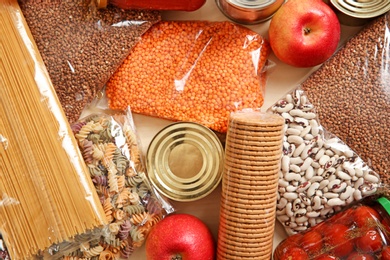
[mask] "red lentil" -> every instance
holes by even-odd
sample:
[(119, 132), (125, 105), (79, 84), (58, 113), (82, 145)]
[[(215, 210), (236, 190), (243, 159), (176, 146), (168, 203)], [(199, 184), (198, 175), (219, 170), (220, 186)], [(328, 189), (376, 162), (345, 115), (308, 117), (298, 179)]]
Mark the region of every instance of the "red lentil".
[(227, 22), (187, 21), (161, 21), (150, 28), (143, 36), (107, 84), (106, 92), (110, 108), (123, 110), (129, 105), (133, 112), (176, 121), (190, 121), (202, 124), (218, 132), (226, 133), (228, 117), (230, 112), (247, 108), (259, 108), (263, 105), (266, 74), (265, 67), (270, 50), (268, 42), (258, 34), (242, 26)]

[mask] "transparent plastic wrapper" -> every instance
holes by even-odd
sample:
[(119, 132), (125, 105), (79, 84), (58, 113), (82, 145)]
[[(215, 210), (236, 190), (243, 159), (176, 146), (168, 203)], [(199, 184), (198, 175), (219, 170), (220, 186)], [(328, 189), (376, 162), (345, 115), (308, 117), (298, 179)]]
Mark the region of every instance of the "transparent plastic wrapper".
[(380, 175), (383, 182), (389, 183), (390, 179), (390, 134), (388, 130), (390, 126), (390, 77), (389, 70), (390, 60), (389, 31), (390, 13), (386, 13), (369, 24), (349, 40), (337, 53), (301, 84), (302, 88), (316, 108), (317, 114), (323, 126), (346, 143), (375, 171)]
[(269, 260), (272, 254), (274, 227), (275, 229), (278, 177), (283, 139), (284, 120), (282, 116), (251, 110), (246, 110), (231, 113), (226, 137), (224, 167), (222, 181), (217, 251), (217, 259), (239, 259), (248, 257), (244, 259), (260, 259)]
[(71, 124), (77, 121), (83, 109), (104, 86), (110, 77), (123, 61), (144, 32), (148, 30), (153, 24), (161, 19), (159, 12), (150, 10), (125, 10), (112, 6), (102, 9), (97, 9), (95, 0), (18, 0), (28, 25), (36, 42), (67, 118)]
[(279, 181), (277, 211), (277, 218), (283, 225), (286, 231), (290, 235), (301, 232), (323, 221), (353, 202), (358, 201), (365, 197), (382, 191), (384, 187), (379, 175), (368, 166), (348, 145), (344, 143), (335, 135), (324, 128), (318, 119), (315, 107), (310, 101), (303, 90), (298, 85), (292, 92), (288, 93), (268, 109), (270, 113), (280, 114), (286, 121), (283, 145), (283, 155), (279, 175)]
[(387, 197), (375, 196), (370, 196), (358, 202), (352, 204), (323, 222), (301, 233), (296, 234), (285, 239), (276, 246), (274, 253), (274, 260), (285, 260), (289, 259), (302, 260), (307, 260), (314, 259), (319, 260), (334, 259), (341, 260), (345, 259), (349, 260), (358, 259), (373, 260), (380, 259), (385, 260), (390, 258), (390, 202)]
[(106, 91), (110, 108), (123, 110), (129, 105), (134, 113), (138, 113), (176, 121), (189, 121), (202, 124), (218, 132), (226, 132), (229, 113), (246, 108), (252, 108), (256, 109), (262, 106), (264, 101), (264, 89), (266, 82), (267, 61), (270, 50), (268, 42), (260, 35), (242, 26), (229, 22), (187, 21), (161, 21), (150, 28), (132, 50), (124, 62), (110, 79), (107, 85)]
[(11, 259), (30, 259), (40, 255), (54, 244), (73, 239), (77, 235), (107, 224), (105, 213), (96, 192), (70, 126), (62, 109), (40, 54), (16, 0), (5, 0), (0, 2), (0, 116), (0, 228), (2, 247), (5, 245)]
[(194, 11), (198, 9), (203, 6), (206, 0), (188, 0), (184, 1), (180, 0), (167, 0), (163, 1), (157, 0), (96, 0), (97, 4), (98, 4), (99, 8), (106, 8), (110, 4), (117, 7), (124, 9), (133, 9), (156, 10), (162, 10), (183, 11)]
[(109, 257), (120, 257), (124, 259), (128, 258), (132, 252), (143, 245), (147, 235), (152, 227), (168, 214), (174, 211), (173, 207), (150, 185), (145, 168), (139, 140), (130, 110), (123, 112), (103, 111), (91, 114), (72, 125), (73, 130), (96, 191), (109, 223), (100, 230), (100, 236), (94, 239), (87, 239), (79, 246), (82, 237), (77, 241), (79, 249), (69, 253), (66, 257), (82, 257), (86, 258), (96, 256), (105, 259)]

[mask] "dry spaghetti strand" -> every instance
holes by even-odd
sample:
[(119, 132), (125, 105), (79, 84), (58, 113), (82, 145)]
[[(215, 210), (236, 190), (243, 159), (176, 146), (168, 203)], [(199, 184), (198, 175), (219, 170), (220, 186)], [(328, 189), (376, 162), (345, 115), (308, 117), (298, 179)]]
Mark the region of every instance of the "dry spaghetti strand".
[(0, 2), (0, 138), (0, 210), (1, 232), (6, 242), (12, 259), (28, 259), (40, 250), (44, 250), (54, 243), (58, 243), (107, 223), (105, 216), (83, 160), (55, 93), (41, 58), (16, 0), (5, 0)]

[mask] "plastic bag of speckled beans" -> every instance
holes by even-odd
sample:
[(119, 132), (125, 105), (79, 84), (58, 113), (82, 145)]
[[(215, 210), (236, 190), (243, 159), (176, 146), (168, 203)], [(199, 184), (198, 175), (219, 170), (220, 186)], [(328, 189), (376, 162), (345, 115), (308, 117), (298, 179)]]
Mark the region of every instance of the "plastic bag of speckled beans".
[(283, 143), (283, 152), (279, 174), (276, 216), (278, 220), (284, 227), (288, 235), (299, 233), (322, 222), (347, 206), (368, 196), (385, 192), (386, 188), (379, 176), (359, 155), (338, 137), (323, 127), (318, 119), (315, 107), (310, 101), (305, 92), (299, 86), (288, 93), (268, 109), (270, 113), (280, 114), (285, 120), (285, 125)]
[(84, 114), (80, 120), (71, 126), (95, 188), (109, 224), (77, 236), (71, 241), (52, 246), (46, 253), (45, 259), (49, 259), (51, 253), (56, 259), (62, 255), (62, 259), (96, 259), (126, 259), (136, 250), (142, 246), (151, 228), (167, 215), (174, 211), (172, 205), (153, 188), (148, 179), (141, 150), (141, 146), (131, 113), (129, 109), (122, 113), (110, 111), (92, 102), (96, 109)]
[(129, 105), (133, 112), (175, 121), (190, 121), (202, 124), (218, 132), (224, 133), (227, 129), (227, 123), (230, 112), (240, 110), (244, 108), (259, 108), (263, 105), (264, 97), (264, 89), (266, 82), (267, 61), (270, 50), (268, 42), (260, 35), (242, 26), (229, 22), (187, 21), (160, 21), (144, 34), (125, 61), (107, 83), (106, 92), (110, 108), (115, 109), (125, 109)]
[(337, 53), (301, 84), (307, 95), (316, 108), (318, 116), (323, 126), (336, 135), (358, 153), (367, 164), (380, 175), (383, 182), (390, 183), (390, 75), (390, 54), (389, 36), (390, 12), (373, 21), (365, 27), (353, 37), (349, 39), (346, 43)]
[(149, 10), (124, 10), (111, 5), (104, 9), (97, 9), (96, 0), (18, 0), (19, 4), (39, 50), (68, 121), (72, 124), (78, 120), (83, 110), (95, 97), (102, 89), (111, 76), (123, 61), (144, 32), (161, 19), (159, 11)]

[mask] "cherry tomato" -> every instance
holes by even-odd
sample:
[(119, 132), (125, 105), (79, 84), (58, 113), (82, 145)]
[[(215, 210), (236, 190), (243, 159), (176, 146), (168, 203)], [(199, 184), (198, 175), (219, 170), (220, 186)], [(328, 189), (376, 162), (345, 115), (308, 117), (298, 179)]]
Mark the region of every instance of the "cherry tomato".
[(354, 221), (358, 227), (362, 228), (363, 227), (368, 227), (366, 226), (371, 225), (375, 224), (375, 222), (379, 220), (380, 222), (380, 217), (379, 213), (369, 206), (362, 205), (358, 207), (357, 207), (354, 212)]
[(355, 251), (353, 252), (348, 256), (346, 260), (372, 260), (376, 259), (371, 255), (366, 253), (360, 253)]
[(370, 229), (366, 231), (364, 231), (364, 234), (360, 237), (356, 238), (355, 243), (356, 246), (359, 251), (367, 253), (375, 252), (379, 251), (382, 247), (383, 245), (382, 238), (380, 232), (376, 229)]
[(381, 260), (390, 260), (390, 246), (384, 246), (381, 253)]
[(389, 233), (390, 233), (390, 219), (386, 218), (384, 218), (381, 222), (382, 226), (383, 224), (384, 230), (385, 231)]
[(323, 242), (322, 241), (322, 235), (318, 232), (314, 230), (311, 230), (304, 234), (303, 235), (301, 239), (300, 245), (309, 255), (316, 254), (321, 250)]
[(297, 233), (297, 234), (291, 236), (286, 239), (279, 244), (275, 251), (275, 254), (280, 256), (285, 254), (287, 250), (291, 248), (292, 247), (298, 247), (300, 244), (301, 239), (303, 235), (301, 233)]
[(343, 257), (348, 255), (353, 249), (354, 245), (352, 241), (349, 237), (348, 234), (349, 228), (346, 226), (342, 224), (335, 223), (333, 224), (329, 224), (327, 228), (324, 233), (324, 238), (326, 242), (330, 249), (330, 252), (334, 255), (338, 257)]
[(319, 256), (314, 259), (315, 260), (337, 260), (341, 259), (337, 257), (329, 254), (323, 254)]
[(347, 226), (351, 226), (354, 222), (353, 214), (354, 210), (353, 208), (350, 208), (335, 214), (332, 218), (332, 219), (334, 222), (332, 223), (338, 223), (343, 224)]
[(308, 255), (302, 248), (298, 247), (292, 247), (288, 249), (285, 254), (281, 256), (280, 260), (309, 260), (309, 256)]

